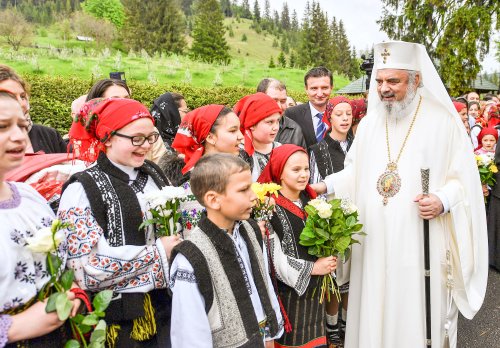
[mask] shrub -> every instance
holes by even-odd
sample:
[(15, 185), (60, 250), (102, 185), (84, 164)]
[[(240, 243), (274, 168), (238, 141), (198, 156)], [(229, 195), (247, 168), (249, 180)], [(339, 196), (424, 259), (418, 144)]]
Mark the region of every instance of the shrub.
[[(30, 103), (31, 109), (30, 113), (35, 123), (39, 123), (53, 127), (63, 134), (67, 133), (71, 125), (71, 102), (81, 95), (86, 94), (95, 81), (75, 78), (67, 78), (37, 75), (30, 75), (22, 76), (31, 84), (31, 92)], [(162, 94), (168, 91), (180, 93), (184, 96), (188, 106), (192, 109), (209, 104), (221, 104), (231, 107), (245, 95), (255, 93), (255, 89), (234, 86), (226, 87), (197, 88), (186, 84), (174, 84), (170, 85), (160, 84), (154, 85), (138, 82), (130, 82), (129, 86), (132, 92), (132, 97), (146, 105), (148, 108), (152, 105), (152, 101)], [(296, 100), (305, 101), (305, 94), (298, 92), (290, 92), (291, 96)]]

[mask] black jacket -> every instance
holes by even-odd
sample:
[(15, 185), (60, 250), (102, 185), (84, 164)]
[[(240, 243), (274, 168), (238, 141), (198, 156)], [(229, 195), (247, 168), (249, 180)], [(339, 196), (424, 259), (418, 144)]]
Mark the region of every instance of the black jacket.
[(37, 124), (34, 124), (28, 135), (32, 145), (34, 152), (42, 151), (47, 154), (56, 153), (67, 153), (67, 146), (66, 142), (62, 139), (61, 135), (55, 129)]
[(306, 143), (307, 149), (312, 145), (317, 143), (314, 126), (310, 109), (309, 103), (305, 103), (286, 109), (284, 115), (288, 117), (300, 125)]

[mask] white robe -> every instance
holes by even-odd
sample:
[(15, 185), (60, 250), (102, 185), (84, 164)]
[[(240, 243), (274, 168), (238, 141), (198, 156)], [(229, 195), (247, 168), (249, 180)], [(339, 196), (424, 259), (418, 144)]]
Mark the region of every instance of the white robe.
[[(446, 258), (447, 240), (451, 249), (454, 286), (452, 293), (453, 299), (449, 316), (451, 321), (450, 334), (451, 347), (456, 346), (457, 307), (466, 318), (472, 318), (479, 309), (484, 298), (488, 270), (486, 221), (481, 187), (471, 145), (457, 116), (428, 99), (424, 99), (409, 138), (398, 163), (398, 171), (401, 178), (401, 190), (384, 205), (377, 189), (377, 180), (385, 170), (388, 162), (384, 112), (372, 110), (363, 120), (358, 128), (356, 138), (346, 158), (344, 170), (325, 178), (329, 193), (333, 191), (339, 197), (350, 197), (358, 205), (360, 221), (367, 236), (360, 240), (361, 244), (353, 246), (350, 280), (350, 289), (346, 341), (346, 347), (424, 347), (425, 337), (424, 264), (423, 255), (423, 221), (419, 216), (418, 205), (412, 201), (422, 191), (420, 168), (430, 168), (430, 192), (438, 194), (450, 211), (430, 221), (431, 302), (432, 310), (432, 348), (443, 347), (446, 312)], [(413, 117), (418, 98), (418, 94), (405, 118), (397, 120), (389, 119), (389, 132), (392, 161), (396, 159)]]

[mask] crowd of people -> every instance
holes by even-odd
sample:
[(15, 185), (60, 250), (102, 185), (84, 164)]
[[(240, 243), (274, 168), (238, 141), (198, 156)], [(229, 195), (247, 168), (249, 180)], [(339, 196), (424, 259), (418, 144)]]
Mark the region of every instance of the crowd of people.
[[(285, 84), (273, 78), (263, 78), (254, 94), (244, 96), (233, 106), (210, 104), (191, 110), (182, 95), (170, 91), (153, 100), (150, 110), (135, 100), (125, 81), (109, 79), (97, 81), (87, 94), (72, 102), (72, 124), (67, 136), (30, 120), (29, 85), (9, 67), (0, 65), (0, 220), (3, 225), (0, 247), (4, 266), (0, 272), (0, 347), (21, 346), (37, 347), (60, 346), (70, 335), (67, 325), (37, 299), (37, 294), (50, 279), (46, 271), (45, 256), (27, 247), (28, 241), (57, 217), (65, 226), (65, 238), (59, 249), (64, 267), (75, 272), (74, 289), (83, 289), (90, 298), (101, 290), (113, 290), (113, 298), (106, 312), (106, 347), (387, 347), (456, 346), (458, 310), (470, 320), (483, 304), (488, 268), (488, 236), (490, 265), (500, 270), (500, 186), (481, 185), (474, 154), (487, 154), (500, 164), (500, 151), (496, 151), (500, 121), (498, 95), (470, 93), (451, 99), (422, 45), (400, 42), (384, 42), (375, 46), (375, 65), (367, 98), (352, 99), (333, 95), (333, 75), (326, 67), (314, 67), (303, 76), (307, 103), (297, 103), (287, 95)], [(298, 242), (307, 217), (305, 205), (317, 196), (349, 198), (356, 204), (366, 237), (353, 247), (350, 260), (313, 256)], [(154, 224), (142, 224), (150, 215), (147, 196), (168, 186), (182, 187), (185, 193), (179, 209), (178, 234), (160, 237)], [(253, 182), (280, 184), (271, 219), (255, 222), (252, 210), (257, 198), (251, 187)], [(322, 275), (334, 274), (342, 296), (321, 302), (316, 291)], [(430, 274), (424, 272), (423, 220), (430, 221)], [(73, 317), (81, 310), (82, 300), (69, 291)], [(429, 168), (428, 192), (421, 187), (420, 169)], [(430, 277), (430, 298), (426, 307), (424, 278)], [(431, 337), (426, 336), (426, 316), (432, 317)], [(486, 217), (484, 197), (488, 197), (488, 213)]]

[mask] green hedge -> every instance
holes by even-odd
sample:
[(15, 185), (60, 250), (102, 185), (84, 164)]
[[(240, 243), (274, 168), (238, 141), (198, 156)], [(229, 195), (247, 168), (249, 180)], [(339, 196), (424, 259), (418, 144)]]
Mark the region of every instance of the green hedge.
[[(88, 92), (94, 81), (75, 78), (68, 78), (34, 75), (23, 76), (31, 86), (31, 94), (30, 101), (31, 109), (30, 114), (35, 122), (53, 127), (63, 134), (67, 133), (71, 123), (71, 104), (73, 100)], [(188, 85), (155, 85), (133, 82), (129, 84), (132, 93), (132, 97), (150, 107), (154, 99), (166, 92), (176, 92), (182, 94), (185, 98), (188, 106), (192, 109), (209, 104), (223, 104), (231, 107), (241, 98), (248, 94), (255, 93), (254, 89), (239, 87), (228, 87), (198, 88)], [(291, 92), (291, 96), (296, 100), (306, 101), (305, 93)]]

